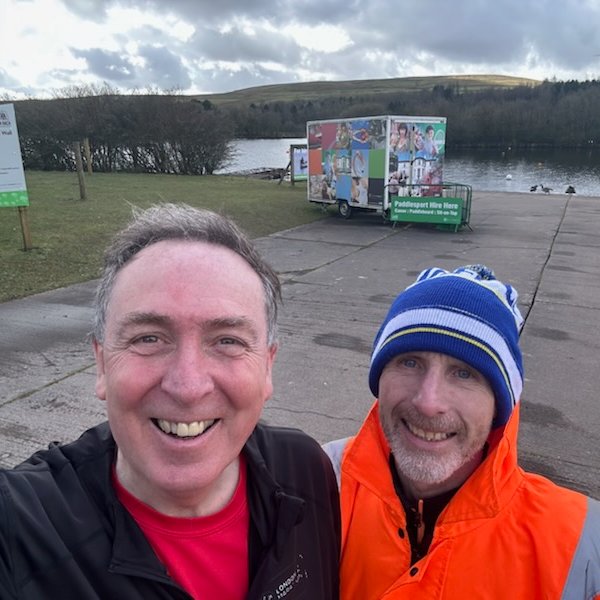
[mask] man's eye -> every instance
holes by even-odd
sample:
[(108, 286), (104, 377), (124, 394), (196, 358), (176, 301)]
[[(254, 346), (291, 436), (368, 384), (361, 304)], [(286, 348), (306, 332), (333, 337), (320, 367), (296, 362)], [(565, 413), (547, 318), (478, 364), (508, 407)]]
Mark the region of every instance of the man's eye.
[(147, 334), (145, 335), (141, 335), (133, 339), (130, 346), (133, 351), (141, 355), (151, 355), (164, 350), (166, 347), (160, 336), (152, 334)]
[(220, 338), (219, 343), (220, 345), (225, 346), (239, 347), (240, 348), (244, 347), (245, 345), (243, 341), (237, 338), (230, 337)]
[(223, 337), (218, 340), (217, 346), (221, 353), (225, 354), (228, 356), (237, 356), (241, 355), (244, 351), (247, 345), (243, 341), (238, 338), (232, 337)]
[(457, 372), (457, 376), (462, 379), (469, 379), (472, 377), (472, 373), (470, 370), (466, 369), (458, 369)]
[(143, 335), (134, 340), (133, 344), (152, 344), (158, 342), (158, 337), (155, 335)]
[(401, 360), (401, 364), (406, 367), (411, 368), (417, 367), (416, 366), (416, 360), (411, 358), (405, 358)]

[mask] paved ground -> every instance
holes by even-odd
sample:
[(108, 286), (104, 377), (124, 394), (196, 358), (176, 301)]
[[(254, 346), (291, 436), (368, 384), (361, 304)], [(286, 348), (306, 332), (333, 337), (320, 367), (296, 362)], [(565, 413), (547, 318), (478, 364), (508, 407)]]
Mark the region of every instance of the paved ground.
[[(600, 499), (600, 237), (600, 198), (481, 192), (474, 195), (470, 230), (450, 233), (420, 227), (391, 227), (372, 214), (342, 221), (333, 211), (325, 220), (260, 239), (258, 245), (284, 279), (284, 305), (280, 321), (281, 346), (275, 370), (275, 393), (263, 415), (268, 422), (298, 426), (323, 441), (354, 433), (372, 402), (366, 381), (371, 341), (393, 298), (425, 267), (435, 265), (447, 268), (478, 262), (487, 264), (518, 289), (526, 322), (522, 336), (526, 373), (520, 444), (523, 465)], [(69, 441), (104, 417), (103, 406), (93, 395), (94, 371), (91, 350), (85, 338), (89, 329), (94, 281), (0, 305), (0, 465), (12, 466), (52, 440)]]

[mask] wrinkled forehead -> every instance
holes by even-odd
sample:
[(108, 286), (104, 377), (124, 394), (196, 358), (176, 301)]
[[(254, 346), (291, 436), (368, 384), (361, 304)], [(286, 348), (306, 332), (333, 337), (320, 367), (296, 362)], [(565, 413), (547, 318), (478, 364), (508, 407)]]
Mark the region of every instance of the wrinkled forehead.
[(200, 241), (166, 240), (157, 242), (141, 250), (122, 266), (116, 275), (109, 304), (118, 298), (130, 295), (140, 303), (144, 301), (144, 294), (156, 294), (160, 293), (174, 295), (180, 294), (182, 299), (193, 300), (194, 293), (199, 297), (222, 295), (224, 300), (245, 297), (248, 303), (258, 299), (264, 305), (265, 293), (260, 276), (243, 257), (227, 247)]

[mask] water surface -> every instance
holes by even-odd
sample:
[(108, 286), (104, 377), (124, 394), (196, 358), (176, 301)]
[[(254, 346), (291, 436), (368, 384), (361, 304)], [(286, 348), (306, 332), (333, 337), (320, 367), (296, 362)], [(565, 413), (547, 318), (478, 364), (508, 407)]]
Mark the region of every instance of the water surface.
[[(473, 149), (465, 150), (449, 149), (446, 153), (444, 165), (444, 181), (471, 185), (475, 190), (517, 192), (530, 192), (531, 187), (538, 185), (537, 193), (542, 193), (541, 186), (551, 188), (551, 193), (564, 194), (569, 185), (574, 187), (578, 195), (600, 197), (600, 149), (585, 149), (485, 150)], [(233, 144), (235, 155), (231, 162), (217, 173), (224, 173), (263, 168), (285, 168), (289, 160), (289, 149), (291, 144), (306, 144), (306, 138), (287, 138), (283, 139), (236, 140)]]

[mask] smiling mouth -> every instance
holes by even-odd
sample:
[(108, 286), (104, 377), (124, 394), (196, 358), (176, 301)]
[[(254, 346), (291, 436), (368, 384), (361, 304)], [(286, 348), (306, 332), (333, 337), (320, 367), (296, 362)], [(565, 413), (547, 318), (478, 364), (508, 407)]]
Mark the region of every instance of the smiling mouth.
[(183, 439), (196, 438), (203, 434), (215, 424), (219, 419), (213, 419), (209, 420), (189, 422), (173, 422), (162, 419), (152, 419), (153, 423), (163, 432), (174, 437)]
[(447, 440), (456, 435), (456, 432), (439, 432), (427, 431), (415, 426), (411, 424), (406, 421), (403, 421), (407, 429), (416, 437), (425, 441), (432, 442), (438, 442)]

